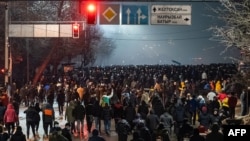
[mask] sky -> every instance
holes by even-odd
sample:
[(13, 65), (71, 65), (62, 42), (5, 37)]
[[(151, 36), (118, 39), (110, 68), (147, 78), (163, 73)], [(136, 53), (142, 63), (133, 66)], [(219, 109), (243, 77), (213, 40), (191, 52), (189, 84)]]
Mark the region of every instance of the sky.
[(112, 40), (116, 47), (110, 56), (102, 57), (98, 56), (95, 65), (105, 66), (108, 65), (136, 65), (175, 64), (172, 60), (174, 60), (184, 65), (210, 64), (213, 63), (234, 63), (230, 58), (239, 56), (239, 52), (235, 49), (230, 49), (223, 53), (225, 48), (220, 42), (209, 40), (213, 33), (207, 29), (213, 26), (221, 26), (222, 22), (215, 18), (212, 18), (208, 15), (214, 15), (210, 8), (220, 6), (220, 2), (180, 2), (148, 3), (146, 2), (142, 3), (133, 3), (136, 4), (144, 4), (149, 5), (153, 4), (166, 5), (191, 5), (191, 25), (150, 25), (150, 21), (148, 25), (99, 25), (104, 34), (104, 38), (108, 38)]

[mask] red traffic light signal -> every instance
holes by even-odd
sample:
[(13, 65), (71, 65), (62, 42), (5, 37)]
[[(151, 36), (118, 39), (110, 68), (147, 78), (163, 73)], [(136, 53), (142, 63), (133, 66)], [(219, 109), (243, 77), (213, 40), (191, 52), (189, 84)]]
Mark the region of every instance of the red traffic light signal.
[(96, 5), (93, 3), (89, 3), (87, 6), (87, 10), (90, 14), (91, 13), (96, 11)]
[(1, 68), (1, 73), (3, 74), (7, 74), (8, 73), (8, 69), (4, 68)]
[(79, 24), (73, 24), (72, 27), (72, 33), (73, 35), (72, 34), (73, 38), (79, 38)]
[(1, 73), (5, 73), (5, 69), (3, 67), (1, 70)]
[(86, 11), (87, 15), (86, 19), (87, 17), (87, 24), (96, 24), (96, 20), (97, 12), (96, 4), (94, 3), (87, 3)]

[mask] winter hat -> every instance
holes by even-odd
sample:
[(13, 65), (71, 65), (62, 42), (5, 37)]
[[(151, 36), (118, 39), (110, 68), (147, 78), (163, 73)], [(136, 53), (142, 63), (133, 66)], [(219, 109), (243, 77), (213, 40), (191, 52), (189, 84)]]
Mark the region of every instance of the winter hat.
[(202, 112), (207, 112), (207, 107), (205, 106), (202, 107)]

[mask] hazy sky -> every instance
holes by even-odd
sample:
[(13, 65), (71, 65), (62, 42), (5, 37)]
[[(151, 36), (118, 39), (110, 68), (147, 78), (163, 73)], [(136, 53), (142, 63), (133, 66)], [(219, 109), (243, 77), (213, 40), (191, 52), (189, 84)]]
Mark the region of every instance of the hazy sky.
[[(224, 49), (223, 45), (218, 42), (212, 41), (208, 38), (212, 37), (212, 33), (206, 29), (212, 26), (219, 25), (222, 23), (218, 19), (207, 16), (213, 14), (209, 9), (209, 6), (216, 7), (221, 3), (213, 2), (208, 3), (200, 2), (165, 2), (156, 4), (170, 5), (192, 5), (192, 20), (191, 25), (120, 25), (100, 25), (100, 26), (104, 33), (105, 38), (109, 38), (113, 40), (116, 46), (116, 48), (110, 57), (102, 58), (97, 58), (96, 65), (126, 65), (130, 64), (134, 65), (151, 64), (174, 64), (171, 60), (175, 60), (183, 64), (194, 64), (228, 63), (233, 61), (228, 57), (237, 56), (240, 54), (235, 49), (229, 50), (225, 54), (221, 53)], [(154, 4), (156, 3), (143, 3), (146, 4)]]

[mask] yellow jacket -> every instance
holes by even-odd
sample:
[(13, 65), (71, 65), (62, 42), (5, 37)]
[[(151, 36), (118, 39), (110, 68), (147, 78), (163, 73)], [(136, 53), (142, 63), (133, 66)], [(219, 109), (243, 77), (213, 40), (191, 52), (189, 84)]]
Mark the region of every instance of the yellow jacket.
[(227, 97), (223, 99), (222, 102), (222, 107), (229, 107), (228, 101), (228, 97)]
[(215, 90), (217, 93), (221, 92), (222, 88), (220, 80), (218, 80), (215, 85)]

